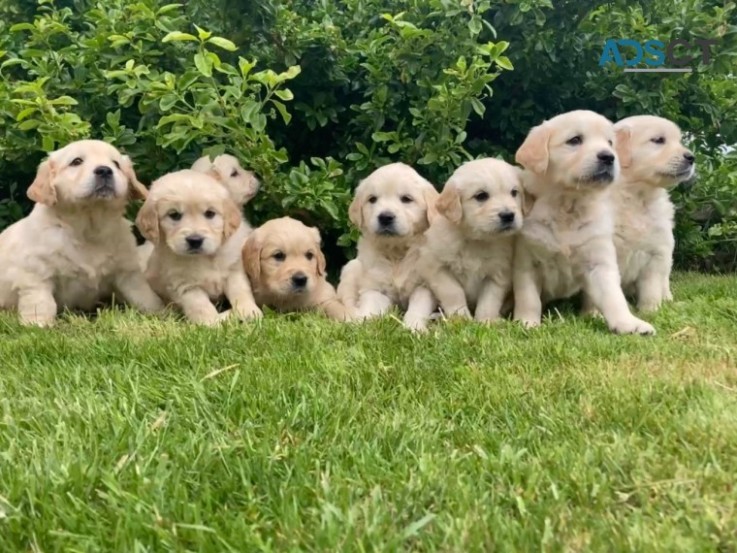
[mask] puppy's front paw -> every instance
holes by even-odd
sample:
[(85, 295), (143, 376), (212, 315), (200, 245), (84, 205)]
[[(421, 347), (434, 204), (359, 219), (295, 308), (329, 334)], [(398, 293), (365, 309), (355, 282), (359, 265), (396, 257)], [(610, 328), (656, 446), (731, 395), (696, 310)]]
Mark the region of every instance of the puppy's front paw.
[(537, 328), (541, 325), (541, 321), (540, 320), (528, 319), (522, 319), (517, 321), (522, 324), (522, 326), (526, 329), (532, 329)]
[(628, 334), (651, 335), (657, 334), (653, 326), (646, 322), (633, 316), (633, 317), (610, 325), (610, 330), (617, 334)]
[(33, 326), (41, 328), (49, 328), (54, 326), (56, 321), (54, 317), (50, 318), (46, 317), (32, 317), (28, 318), (21, 318), (20, 323), (24, 326)]
[(254, 304), (252, 305), (243, 307), (239, 307), (235, 312), (239, 320), (245, 321), (255, 319), (259, 319), (263, 317), (263, 311)]
[(405, 318), (403, 321), (403, 326), (411, 332), (417, 334), (421, 334), (426, 333), (428, 329), (427, 320), (423, 318)]
[(452, 319), (469, 320), (474, 319), (468, 307), (466, 306), (460, 306), (458, 307), (452, 307), (446, 310), (444, 310), (444, 314), (447, 318)]

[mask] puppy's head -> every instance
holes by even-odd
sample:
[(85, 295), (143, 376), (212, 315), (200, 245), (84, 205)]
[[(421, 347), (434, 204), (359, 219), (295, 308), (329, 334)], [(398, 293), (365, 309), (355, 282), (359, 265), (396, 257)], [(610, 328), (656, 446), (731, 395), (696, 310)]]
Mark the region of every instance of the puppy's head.
[(143, 236), (155, 244), (162, 242), (173, 252), (182, 256), (205, 255), (214, 255), (223, 243), (238, 229), (241, 223), (241, 213), (224, 187), (208, 175), (190, 170), (184, 170), (165, 175), (153, 183), (147, 199), (137, 215), (136, 223)]
[(145, 199), (148, 191), (137, 179), (130, 158), (122, 154), (110, 144), (96, 140), (82, 140), (70, 144), (50, 154), (47, 160), (40, 164), (36, 177), (27, 192), (28, 197), (35, 202), (51, 206), (69, 206), (85, 204), (94, 204), (115, 208), (123, 209), (128, 199)]
[(253, 172), (243, 169), (236, 157), (226, 154), (217, 156), (212, 161), (209, 156), (204, 156), (193, 164), (192, 170), (208, 174), (220, 182), (229, 192), (232, 198), (238, 206), (245, 206), (257, 193), (261, 185)]
[(523, 220), (523, 208), (524, 196), (520, 179), (520, 170), (501, 160), (488, 158), (466, 162), (456, 170), (446, 184), (436, 204), (437, 212), (461, 228), (470, 238), (480, 240), (499, 233), (515, 233), (521, 228)]
[(245, 271), (254, 286), (266, 291), (273, 296), (285, 298), (310, 295), (325, 272), (326, 260), (320, 248), (321, 240), (319, 230), (313, 227), (308, 227), (299, 221), (288, 217), (284, 217), (269, 221), (251, 233), (244, 246), (242, 254)]
[(619, 163), (613, 146), (615, 135), (614, 126), (607, 118), (590, 111), (580, 110), (559, 115), (532, 129), (524, 142), (516, 153), (516, 161), (526, 169), (539, 176), (543, 176), (546, 183), (553, 186), (578, 190), (597, 189), (610, 184), (619, 176)]
[(694, 177), (695, 171), (695, 158), (692, 152), (682, 144), (682, 135), (678, 126), (669, 120), (654, 116), (634, 116), (619, 121), (615, 126), (617, 151), (619, 155), (623, 174), (628, 180), (641, 182), (656, 187), (670, 187)]
[(383, 239), (394, 240), (418, 235), (426, 230), (434, 213), (434, 203), (439, 195), (433, 186), (408, 165), (401, 163), (395, 163), (378, 168), (359, 184), (349, 210), (350, 219), (364, 234)]

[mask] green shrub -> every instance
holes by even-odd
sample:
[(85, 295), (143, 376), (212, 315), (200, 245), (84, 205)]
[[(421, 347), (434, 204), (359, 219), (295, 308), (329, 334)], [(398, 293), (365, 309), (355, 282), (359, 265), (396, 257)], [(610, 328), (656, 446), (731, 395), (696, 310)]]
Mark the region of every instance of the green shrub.
[[(615, 119), (641, 112), (661, 114), (676, 121), (693, 136), (702, 178), (689, 190), (674, 193), (679, 206), (677, 262), (682, 266), (714, 270), (734, 270), (737, 247), (734, 160), (725, 162), (717, 147), (737, 143), (737, 84), (732, 67), (737, 47), (734, 3), (698, 0), (659, 0), (592, 2), (537, 0), (293, 0), (192, 0), (178, 5), (161, 0), (40, 0), (36, 3), (0, 0), (0, 225), (5, 226), (30, 208), (24, 193), (44, 152), (82, 136), (108, 139), (134, 158), (140, 178), (149, 181), (172, 169), (188, 166), (204, 152), (232, 151), (264, 181), (263, 189), (249, 208), (249, 217), (256, 223), (285, 212), (322, 228), (333, 269), (342, 263), (356, 236), (346, 218), (352, 189), (360, 178), (383, 163), (400, 160), (411, 164), (439, 186), (462, 160), (481, 155), (503, 155), (508, 161), (530, 127), (557, 113), (584, 106)], [(597, 65), (605, 38), (666, 39), (682, 36), (720, 37), (712, 64), (685, 76), (631, 75)]]

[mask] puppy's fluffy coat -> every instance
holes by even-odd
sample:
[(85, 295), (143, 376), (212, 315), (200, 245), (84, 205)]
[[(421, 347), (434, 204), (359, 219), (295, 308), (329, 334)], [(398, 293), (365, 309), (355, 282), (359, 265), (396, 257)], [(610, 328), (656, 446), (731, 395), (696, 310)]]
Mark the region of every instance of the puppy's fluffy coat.
[[(476, 320), (485, 322), (498, 320), (503, 302), (512, 288), (512, 266), (515, 236), (522, 224), (523, 191), (520, 180), (520, 170), (500, 160), (488, 158), (467, 162), (457, 169), (446, 184), (436, 203), (437, 214), (417, 247), (417, 259), (407, 269), (416, 272), (438, 301), (445, 314), (470, 318), (472, 309)], [(405, 323), (413, 329), (424, 329), (425, 321), (405, 318)]]
[(514, 318), (529, 326), (540, 325), (543, 304), (550, 300), (567, 298), (583, 290), (602, 314), (611, 330), (618, 333), (653, 334), (653, 326), (631, 314), (622, 290), (613, 239), (614, 227), (610, 187), (619, 175), (619, 165), (613, 146), (615, 135), (614, 125), (604, 117), (589, 111), (576, 111), (560, 115), (532, 129), (516, 155), (516, 159), (526, 170), (523, 184), (537, 197), (515, 248), (514, 277)]
[(319, 230), (288, 217), (268, 221), (250, 234), (243, 248), (243, 265), (251, 283), (258, 306), (266, 305), (281, 311), (317, 310), (336, 320), (346, 320), (346, 310), (342, 303), (338, 301), (335, 290), (327, 281), (325, 276), (326, 260), (320, 248), (321, 240)]
[(675, 240), (673, 236), (674, 208), (666, 190), (693, 177), (695, 170), (693, 153), (682, 145), (681, 132), (677, 125), (663, 118), (651, 116), (635, 116), (623, 120), (614, 125), (617, 132), (617, 150), (622, 168), (620, 180), (611, 188), (615, 211), (615, 231), (614, 240), (618, 256), (618, 263), (625, 292), (636, 296), (638, 309), (645, 312), (657, 310), (663, 301), (671, 300), (670, 277)]
[(45, 326), (53, 324), (58, 310), (64, 308), (91, 310), (99, 301), (107, 299), (115, 292), (142, 311), (153, 312), (164, 308), (161, 300), (154, 294), (141, 273), (136, 254), (136, 243), (129, 224), (123, 217), (127, 200), (145, 198), (147, 191), (137, 180), (130, 159), (104, 141), (84, 140), (72, 143), (54, 152), (40, 165), (35, 180), (26, 193), (36, 204), (30, 215), (7, 228), (0, 236), (0, 307), (7, 309), (18, 308), (21, 323)]
[(414, 291), (415, 298), (404, 297), (398, 280), (405, 257), (410, 247), (416, 243), (428, 226), (438, 194), (433, 186), (408, 165), (401, 163), (393, 163), (377, 169), (361, 182), (357, 188), (349, 210), (349, 217), (352, 223), (361, 230), (357, 256), (343, 268), (337, 295), (354, 318), (362, 319), (385, 314), (392, 306), (412, 304), (418, 301), (427, 305), (433, 301), (428, 291), (422, 286)]
[(191, 170), (183, 170), (165, 175), (153, 183), (148, 198), (139, 212), (136, 223), (143, 236), (155, 246), (148, 263), (146, 276), (154, 289), (166, 300), (174, 303), (181, 308), (187, 318), (194, 322), (209, 325), (216, 324), (231, 313), (219, 314), (213, 302), (225, 297), (229, 300), (234, 314), (242, 320), (261, 316), (241, 264), (241, 250), (249, 232), (235, 203), (224, 186), (208, 175)]

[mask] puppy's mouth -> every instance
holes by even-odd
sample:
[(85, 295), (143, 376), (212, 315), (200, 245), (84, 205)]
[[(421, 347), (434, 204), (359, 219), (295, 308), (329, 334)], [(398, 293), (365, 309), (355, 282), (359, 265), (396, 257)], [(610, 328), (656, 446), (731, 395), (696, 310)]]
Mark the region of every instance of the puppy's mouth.
[(695, 168), (691, 165), (687, 165), (684, 167), (680, 167), (677, 169), (671, 171), (661, 172), (658, 174), (662, 177), (676, 180), (676, 181), (680, 182), (689, 180), (695, 176)]
[(92, 189), (89, 195), (90, 198), (99, 199), (109, 199), (117, 197), (114, 179), (108, 178), (96, 178)]
[(605, 185), (610, 184), (614, 181), (615, 173), (613, 169), (609, 167), (599, 168), (594, 172), (579, 179), (579, 182), (585, 184), (590, 184)]
[(376, 230), (376, 234), (380, 236), (391, 237), (399, 236), (399, 234), (395, 228), (393, 227), (380, 227)]

